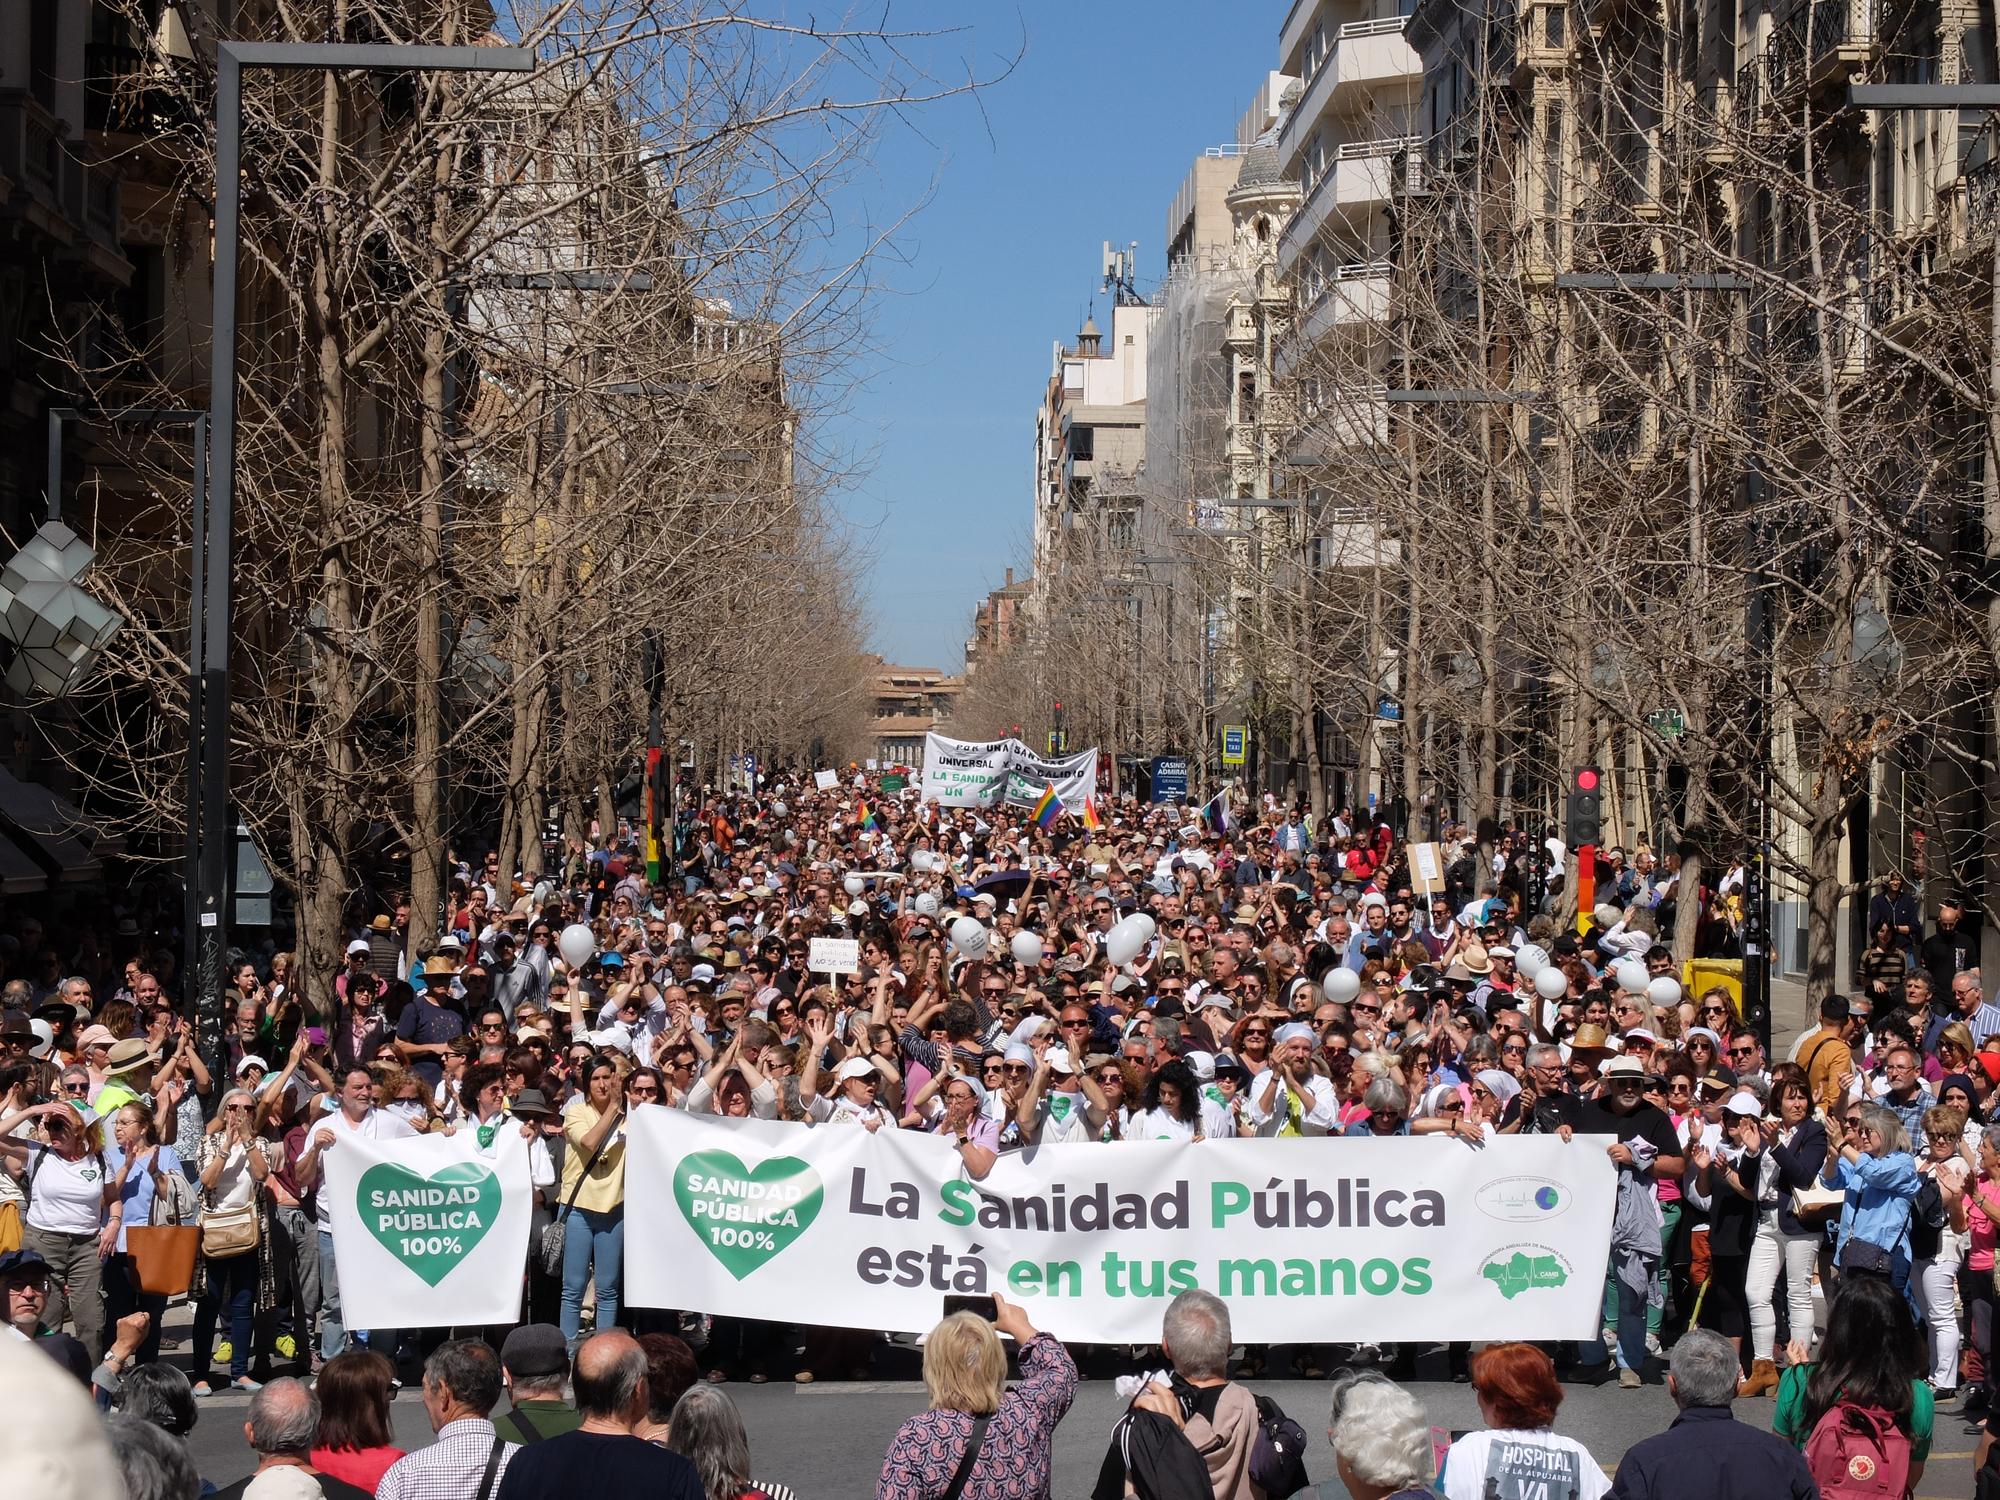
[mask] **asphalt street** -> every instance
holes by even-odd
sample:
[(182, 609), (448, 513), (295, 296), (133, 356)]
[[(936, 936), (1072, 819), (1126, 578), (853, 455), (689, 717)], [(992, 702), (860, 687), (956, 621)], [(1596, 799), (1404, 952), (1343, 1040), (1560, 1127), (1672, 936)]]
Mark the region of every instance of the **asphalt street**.
[[(789, 1483), (804, 1500), (862, 1500), (873, 1495), (883, 1453), (902, 1419), (925, 1407), (923, 1387), (916, 1381), (727, 1384), (746, 1421), (756, 1476)], [(1664, 1387), (1656, 1383), (1637, 1391), (1572, 1386), (1555, 1426), (1585, 1443), (1610, 1474), (1626, 1447), (1665, 1428), (1675, 1413)], [(1090, 1493), (1111, 1427), (1123, 1406), (1109, 1380), (1088, 1380), (1079, 1386), (1075, 1402), (1055, 1435), (1053, 1497), (1063, 1500)], [(191, 1444), (203, 1477), (219, 1485), (241, 1478), (255, 1466), (242, 1438), (242, 1410), (248, 1398), (226, 1393), (207, 1400)], [(1325, 1435), (1327, 1390), (1324, 1382), (1260, 1379), (1250, 1383), (1275, 1399), (1311, 1436), (1308, 1471), (1326, 1500), (1345, 1500)], [(1916, 1492), (1917, 1500), (1960, 1500), (1972, 1492), (1971, 1457), (1976, 1440), (1959, 1417), (1940, 1415), (1932, 1459)], [(1462, 1383), (1410, 1383), (1437, 1427), (1459, 1431), (1479, 1424), (1472, 1391)], [(414, 1389), (406, 1389), (394, 1404), (397, 1439), (406, 1447), (420, 1446), (430, 1438), (424, 1409)], [(1767, 1428), (1773, 1403), (1766, 1399), (1738, 1403), (1738, 1417)]]

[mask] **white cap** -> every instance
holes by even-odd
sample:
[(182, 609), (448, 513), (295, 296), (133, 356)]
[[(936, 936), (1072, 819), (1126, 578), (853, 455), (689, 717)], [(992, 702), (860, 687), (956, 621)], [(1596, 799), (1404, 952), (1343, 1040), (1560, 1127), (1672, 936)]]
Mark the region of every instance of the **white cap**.
[(1184, 1060), (1199, 1081), (1212, 1081), (1215, 1075), (1215, 1061), (1212, 1054), (1201, 1051), (1191, 1051), (1184, 1055)]
[(587, 1040), (597, 1048), (631, 1053), (631, 1041), (624, 1031), (615, 1028), (608, 1028), (587, 1033)]
[(997, 907), (999, 898), (991, 892), (978, 892), (973, 898), (974, 905), (985, 904), (990, 906)]
[(866, 916), (870, 909), (865, 901), (857, 899), (847, 907), (847, 915), (855, 917)]
[(1068, 1074), (1075, 1074), (1078, 1070), (1067, 1049), (1061, 1046), (1051, 1046), (1045, 1054), (1045, 1061), (1052, 1072)]
[(844, 1081), (876, 1074), (877, 1070), (874, 1063), (867, 1058), (851, 1057), (841, 1063), (836, 1071), (836, 1081)]
[(698, 963), (691, 967), (689, 976), (691, 980), (699, 980), (712, 983), (717, 975), (713, 965), (706, 963)]
[(1754, 1094), (1748, 1091), (1740, 1091), (1730, 1096), (1723, 1106), (1724, 1112), (1741, 1116), (1761, 1117), (1764, 1112), (1764, 1107)]
[(244, 1072), (253, 1067), (266, 1072), (269, 1072), (269, 1063), (259, 1055), (253, 1054), (246, 1054), (239, 1062), (235, 1071), (236, 1076), (241, 1076)]
[(365, 940), (355, 939), (348, 944), (345, 951), (348, 956), (352, 956), (356, 954), (367, 954), (371, 951), (369, 943)]

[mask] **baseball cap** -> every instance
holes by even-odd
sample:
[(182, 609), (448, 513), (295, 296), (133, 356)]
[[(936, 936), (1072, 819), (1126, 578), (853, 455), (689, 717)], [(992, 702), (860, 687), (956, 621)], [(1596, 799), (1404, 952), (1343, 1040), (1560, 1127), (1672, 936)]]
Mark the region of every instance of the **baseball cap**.
[(841, 1063), (836, 1072), (836, 1080), (843, 1082), (852, 1079), (874, 1075), (877, 1071), (875, 1065), (869, 1059), (858, 1057), (850, 1057)]

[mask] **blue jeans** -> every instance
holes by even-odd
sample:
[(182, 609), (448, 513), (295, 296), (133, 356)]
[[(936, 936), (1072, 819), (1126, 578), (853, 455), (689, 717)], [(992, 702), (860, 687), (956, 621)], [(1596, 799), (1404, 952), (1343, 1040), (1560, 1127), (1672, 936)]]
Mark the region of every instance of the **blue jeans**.
[[(332, 1235), (328, 1230), (318, 1230), (318, 1240), (322, 1309), (320, 1329), (320, 1348), (322, 1360), (331, 1359), (346, 1350), (350, 1338), (342, 1322), (341, 1299)], [(393, 1329), (369, 1330), (366, 1335), (367, 1346), (395, 1362), (399, 1332)]]
[(254, 1305), (259, 1275), (259, 1251), (205, 1261), (205, 1290), (195, 1306), (192, 1343), (192, 1368), (195, 1381), (208, 1379), (218, 1316), (222, 1317), (231, 1348), (228, 1376), (232, 1380), (247, 1375), (250, 1367)]
[(573, 1351), (579, 1339), (583, 1294), (595, 1267), (596, 1295), (596, 1328), (603, 1331), (615, 1325), (619, 1311), (624, 1230), (622, 1205), (607, 1212), (572, 1209), (566, 1219), (560, 1321), (561, 1330)]

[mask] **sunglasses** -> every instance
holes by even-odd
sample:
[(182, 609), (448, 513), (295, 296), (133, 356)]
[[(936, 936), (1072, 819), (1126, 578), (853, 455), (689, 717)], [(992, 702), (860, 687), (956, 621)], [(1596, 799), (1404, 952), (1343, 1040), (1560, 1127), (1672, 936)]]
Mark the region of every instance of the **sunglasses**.
[(1502, 1054), (1525, 1055), (1526, 1049), (1524, 1045), (1515, 1044), (1502, 1047)]
[(1754, 1055), (1756, 1048), (1752, 1046), (1732, 1046), (1729, 1050), (1729, 1054), (1733, 1057), (1745, 1057)]
[(85, 1082), (64, 1083), (60, 1087), (60, 1091), (66, 1094), (85, 1095), (89, 1090), (89, 1084)]
[(1454, 1097), (1441, 1102), (1438, 1107), (1440, 1113), (1462, 1112), (1464, 1107), (1464, 1101)]
[(1115, 1071), (1108, 1071), (1097, 1076), (1097, 1080), (1101, 1085), (1122, 1083), (1122, 1074)]

